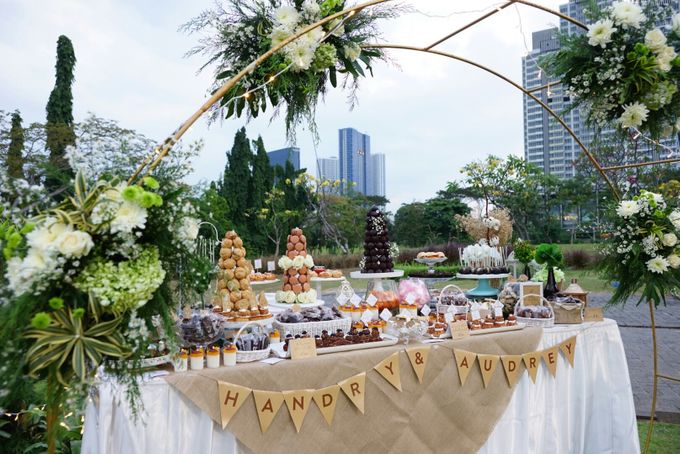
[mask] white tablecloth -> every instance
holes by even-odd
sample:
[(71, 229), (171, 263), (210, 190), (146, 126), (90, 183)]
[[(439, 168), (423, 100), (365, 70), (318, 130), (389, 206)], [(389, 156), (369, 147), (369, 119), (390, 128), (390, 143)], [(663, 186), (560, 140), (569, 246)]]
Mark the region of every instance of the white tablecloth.
[[(613, 320), (598, 323), (558, 327), (545, 330), (538, 349), (551, 347), (578, 333), (574, 368), (560, 355), (557, 375), (554, 379), (545, 367), (539, 368), (535, 385), (525, 372), (516, 386), (511, 401), (480, 453), (549, 453), (553, 454), (596, 453), (628, 454), (640, 452), (633, 398), (624, 349), (618, 328)], [(249, 452), (229, 431), (223, 430), (204, 413), (174, 390), (161, 377), (144, 382), (141, 388), (144, 405), (143, 422), (132, 418), (121, 389), (109, 382), (99, 387), (98, 402), (90, 401), (87, 408), (82, 453), (87, 454), (132, 454), (163, 453), (167, 454), (244, 453)]]

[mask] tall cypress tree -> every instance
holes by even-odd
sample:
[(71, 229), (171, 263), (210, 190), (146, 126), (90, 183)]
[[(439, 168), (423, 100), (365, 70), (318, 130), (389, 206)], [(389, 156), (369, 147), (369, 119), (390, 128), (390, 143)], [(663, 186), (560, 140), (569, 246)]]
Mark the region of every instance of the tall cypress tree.
[(261, 136), (260, 135), (254, 144), (256, 149), (256, 153), (253, 160), (251, 185), (249, 193), (249, 205), (251, 209), (259, 210), (262, 207), (266, 192), (271, 190), (273, 186), (273, 169), (271, 168), (269, 159)]
[(22, 126), (22, 119), (18, 110), (11, 115), (10, 143), (7, 154), (7, 162), (8, 174), (10, 177), (19, 179), (24, 177), (24, 170), (23, 172), (24, 161), (22, 153), (24, 146), (24, 130)]
[(46, 184), (52, 190), (60, 184), (60, 176), (72, 174), (64, 155), (66, 147), (75, 144), (75, 135), (73, 127), (73, 106), (72, 83), (74, 79), (74, 70), (76, 59), (72, 44), (68, 37), (62, 35), (58, 37), (57, 46), (56, 77), (55, 85), (50, 95), (46, 108), (47, 119), (46, 130), (46, 136), (47, 147), (50, 151), (49, 160), (52, 168)]
[(250, 146), (250, 142), (247, 137), (245, 128), (243, 128), (236, 133), (233, 145), (231, 151), (227, 153), (227, 165), (224, 172), (223, 195), (228, 201), (230, 217), (237, 228), (245, 227), (246, 223), (249, 198), (248, 192), (251, 187), (251, 175), (250, 166), (253, 160), (253, 155)]

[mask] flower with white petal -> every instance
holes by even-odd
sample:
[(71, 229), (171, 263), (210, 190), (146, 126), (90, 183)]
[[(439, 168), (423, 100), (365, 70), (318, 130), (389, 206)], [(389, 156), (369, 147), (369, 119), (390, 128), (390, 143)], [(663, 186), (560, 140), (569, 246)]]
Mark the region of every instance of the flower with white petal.
[(635, 28), (639, 28), (642, 22), (646, 21), (646, 17), (642, 11), (642, 9), (639, 5), (629, 2), (622, 1), (613, 3), (611, 9), (612, 15), (617, 24), (619, 24), (626, 28), (630, 27)]
[(297, 269), (298, 269), (304, 266), (304, 257), (303, 257), (299, 255), (292, 260), (292, 266)]
[(359, 56), (361, 52), (360, 46), (355, 43), (351, 42), (344, 46), (343, 49), (344, 56), (351, 62), (355, 61)]
[(316, 47), (310, 40), (304, 39), (302, 37), (284, 47), (284, 51), (291, 64), (291, 70), (295, 72), (305, 71), (309, 69), (314, 58)]
[(672, 30), (676, 35), (680, 36), (680, 14), (676, 14), (672, 16), (671, 25)]
[(181, 238), (190, 241), (194, 241), (198, 236), (199, 230), (199, 226), (200, 222), (196, 219), (191, 217), (185, 217), (182, 222), (180, 230), (178, 233)]
[(320, 17), (320, 7), (318, 3), (314, 0), (305, 0), (302, 6), (302, 11), (305, 18), (311, 22), (317, 21)]
[(678, 241), (678, 240), (677, 236), (673, 233), (668, 233), (663, 235), (662, 240), (662, 244), (667, 247), (672, 247), (676, 245)]
[(271, 44), (272, 48), (277, 46), (283, 42), (286, 39), (291, 36), (291, 32), (283, 28), (279, 27), (275, 27), (269, 35), (272, 42)]
[(281, 28), (293, 31), (300, 20), (300, 16), (297, 10), (292, 6), (284, 5), (278, 8), (277, 8), (274, 14), (275, 21), (279, 24)]
[(655, 257), (646, 262), (648, 270), (654, 273), (658, 274), (662, 274), (667, 271), (670, 265), (669, 261), (665, 258), (661, 257)]
[(283, 301), (289, 304), (291, 304), (295, 303), (296, 299), (296, 296), (294, 292), (292, 291), (286, 291), (288, 292), (283, 292), (285, 293)]
[(673, 47), (669, 46), (665, 46), (656, 54), (656, 63), (658, 68), (662, 71), (667, 72), (671, 70), (671, 63), (677, 55)]
[(587, 36), (589, 39), (588, 43), (593, 46), (600, 46), (601, 48), (605, 48), (607, 44), (611, 42), (613, 33), (617, 30), (614, 26), (613, 21), (606, 19), (602, 19), (591, 25), (588, 28)]
[(314, 262), (312, 257), (310, 254), (306, 254), (308, 255), (304, 258), (304, 266), (311, 269), (312, 268), (314, 267)]
[(292, 260), (288, 257), (284, 255), (285, 256), (281, 256), (278, 262), (278, 266), (283, 270), (287, 270), (288, 269), (292, 266)]
[(671, 268), (676, 269), (680, 267), (680, 258), (677, 254), (672, 254), (667, 257), (667, 259)]
[(630, 217), (640, 212), (640, 207), (638, 202), (634, 200), (626, 200), (620, 202), (616, 210), (617, 215), (621, 217), (626, 218)]
[(657, 52), (664, 48), (666, 45), (667, 40), (665, 35), (659, 28), (655, 28), (646, 33), (645, 38), (645, 45), (651, 49), (652, 51)]
[(73, 230), (71, 226), (55, 221), (52, 217), (38, 227), (26, 235), (27, 242), (30, 247), (44, 251), (56, 247), (57, 238), (65, 232)]
[(66, 231), (59, 236), (57, 240), (57, 246), (60, 253), (68, 258), (76, 258), (88, 255), (94, 245), (91, 236), (86, 232), (77, 230), (73, 231)]
[(110, 229), (111, 233), (116, 233), (120, 232), (125, 233), (130, 233), (136, 228), (143, 228), (145, 225), (147, 217), (147, 210), (134, 202), (124, 201), (120, 205), (115, 214), (115, 217), (111, 220)]
[(341, 36), (345, 34), (345, 29), (341, 19), (335, 19), (329, 23), (329, 30), (333, 30), (332, 35), (339, 37), (343, 37)]
[(317, 293), (315, 289), (311, 289), (307, 292), (308, 294), (309, 302), (316, 302), (317, 298)]
[(643, 103), (635, 102), (624, 106), (624, 111), (618, 121), (622, 128), (639, 127), (646, 121), (649, 111)]
[(670, 213), (668, 217), (670, 221), (676, 229), (676, 230), (680, 230), (680, 211), (676, 210), (675, 210)]

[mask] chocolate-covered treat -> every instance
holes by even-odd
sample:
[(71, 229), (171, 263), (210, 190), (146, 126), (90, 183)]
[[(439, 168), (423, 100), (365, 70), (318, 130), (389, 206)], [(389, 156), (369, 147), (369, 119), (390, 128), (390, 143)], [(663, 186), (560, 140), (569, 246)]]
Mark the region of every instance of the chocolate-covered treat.
[(390, 244), (388, 236), (387, 224), (381, 210), (376, 205), (367, 213), (366, 220), (366, 228), (364, 246), (364, 256), (363, 265), (361, 271), (364, 273), (384, 273), (393, 271), (393, 261), (390, 251)]

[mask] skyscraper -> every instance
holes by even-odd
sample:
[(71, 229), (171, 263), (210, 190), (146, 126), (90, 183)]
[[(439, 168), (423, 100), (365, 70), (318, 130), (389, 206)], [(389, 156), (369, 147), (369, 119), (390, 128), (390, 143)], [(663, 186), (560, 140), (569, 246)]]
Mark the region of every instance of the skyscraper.
[(345, 128), (339, 130), (339, 158), (338, 162), (339, 178), (346, 180), (347, 183), (342, 186), (343, 191), (353, 190), (364, 194), (370, 195), (372, 188), (372, 180), (370, 174), (370, 136), (361, 133), (353, 128)]
[(286, 162), (289, 161), (292, 163), (295, 170), (300, 170), (301, 167), (300, 162), (300, 149), (297, 147), (289, 147), (280, 149), (267, 152), (269, 159), (271, 168), (277, 166), (275, 165), (280, 165), (281, 167), (285, 167)]
[(371, 174), (372, 186), (370, 195), (380, 196), (385, 197), (385, 154), (381, 153), (376, 153), (371, 156)]
[(333, 181), (339, 179), (338, 157), (330, 157), (328, 158), (319, 158), (317, 162), (318, 170), (318, 177), (323, 180), (329, 180)]
[[(524, 152), (526, 161), (540, 167), (547, 173), (563, 178), (574, 178), (576, 170), (574, 164), (581, 154), (582, 150), (567, 131), (546, 111), (537, 103), (527, 96), (523, 96), (524, 125)], [(524, 88), (531, 90), (540, 87), (545, 87), (532, 93), (559, 115), (588, 148), (593, 141), (594, 131), (586, 126), (587, 111), (582, 108), (570, 110), (571, 99), (565, 88), (554, 78), (549, 78), (539, 65), (540, 58), (560, 49), (560, 43), (557, 37), (558, 28), (551, 28), (532, 33), (532, 50), (522, 58), (522, 79)], [(584, 6), (588, 4), (582, 0), (572, 0), (560, 6), (560, 12), (585, 23)], [(569, 34), (586, 33), (581, 28), (570, 22), (560, 19), (560, 30)], [(647, 154), (650, 158), (658, 158), (658, 152), (646, 143), (639, 142), (639, 152)], [(613, 129), (606, 129), (600, 132), (600, 137), (605, 138), (614, 133)], [(611, 5), (612, 0), (599, 0), (597, 5), (601, 8)], [(677, 147), (677, 139), (663, 141), (667, 145)], [(671, 0), (674, 11), (678, 11), (678, 0)]]

